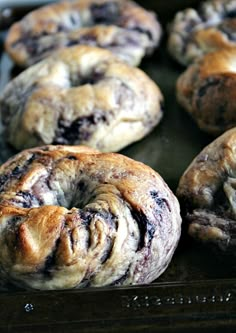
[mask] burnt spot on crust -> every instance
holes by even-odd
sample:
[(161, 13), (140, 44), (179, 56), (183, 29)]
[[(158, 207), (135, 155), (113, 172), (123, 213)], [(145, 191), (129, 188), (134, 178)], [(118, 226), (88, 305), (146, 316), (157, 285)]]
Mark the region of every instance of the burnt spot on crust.
[(120, 9), (118, 3), (114, 2), (110, 2), (99, 4), (93, 4), (90, 6), (90, 10), (92, 15), (94, 25), (95, 24), (116, 24), (119, 18), (120, 14)]
[(101, 112), (95, 112), (94, 114), (86, 117), (82, 117), (75, 120), (72, 124), (68, 124), (64, 121), (63, 120), (59, 120), (58, 124), (58, 128), (56, 132), (56, 136), (53, 142), (53, 144), (72, 144), (82, 142), (88, 140), (91, 136), (92, 135), (95, 128), (98, 123), (106, 123), (107, 121), (106, 115)]
[[(137, 223), (139, 228), (140, 236), (138, 247), (138, 251), (147, 246), (148, 243), (149, 245), (154, 236), (156, 230), (155, 225), (151, 223), (145, 214), (141, 211), (136, 210), (132, 209), (131, 212), (131, 214), (133, 218)], [(148, 240), (146, 245), (145, 239), (147, 235), (148, 236)]]

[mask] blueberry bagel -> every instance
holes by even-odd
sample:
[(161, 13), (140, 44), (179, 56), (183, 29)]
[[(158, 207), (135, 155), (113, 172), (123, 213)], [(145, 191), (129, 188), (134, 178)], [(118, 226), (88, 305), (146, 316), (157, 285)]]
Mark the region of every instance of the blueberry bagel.
[(86, 44), (103, 47), (110, 50), (123, 60), (133, 65), (138, 65), (145, 54), (150, 54), (159, 43), (161, 32), (161, 27), (154, 14), (147, 11), (132, 1), (120, 0), (76, 0), (62, 2), (42, 7), (30, 13), (10, 28), (5, 44), (7, 52), (16, 63), (21, 66), (28, 66), (44, 58), (58, 48), (78, 44)]
[(117, 151), (127, 145), (144, 137), (160, 120), (162, 116), (161, 106), (162, 96), (159, 89), (153, 81), (142, 71), (118, 61), (108, 50), (86, 46), (76, 46), (63, 49), (42, 61), (27, 69), (7, 85), (0, 98), (0, 109), (3, 123), (5, 127), (7, 140), (17, 149), (26, 148), (44, 144), (84, 144), (98, 149), (102, 151)]
[(201, 3), (199, 10), (189, 8), (183, 11), (177, 13), (170, 27), (168, 46), (170, 52), (175, 59), (180, 63), (184, 65), (189, 65), (192, 61), (206, 53), (228, 47), (236, 47), (236, 4), (235, 0), (209, 0)]
[(186, 212), (186, 219), (189, 224), (189, 230), (190, 235), (197, 239), (215, 246), (223, 250), (231, 250), (235, 253), (236, 243), (236, 207), (235, 194), (236, 180), (235, 176), (236, 166), (236, 127), (224, 133), (210, 144), (194, 159), (181, 178), (179, 184), (177, 191), (177, 195), (181, 202)]
[(0, 169), (0, 182), (1, 186), (0, 199), (0, 275), (3, 280), (36, 289), (56, 289), (92, 286), (137, 284), (149, 283), (158, 277), (167, 267), (179, 240), (181, 225), (178, 201), (161, 177), (149, 167), (124, 156), (112, 153), (100, 153), (90, 148), (75, 146), (46, 146), (23, 151), (2, 165)]
[(179, 78), (177, 82), (177, 98), (179, 102), (193, 118), (201, 129), (211, 134), (216, 135), (220, 134), (236, 125), (236, 81), (235, 77), (236, 69), (236, 48), (231, 49), (224, 49), (207, 54), (188, 67), (188, 68)]

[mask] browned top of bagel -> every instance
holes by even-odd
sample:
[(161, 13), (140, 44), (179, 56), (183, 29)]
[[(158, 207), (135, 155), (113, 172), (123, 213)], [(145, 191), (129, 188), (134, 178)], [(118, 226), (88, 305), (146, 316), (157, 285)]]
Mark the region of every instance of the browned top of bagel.
[(181, 221), (178, 202), (173, 194), (159, 175), (149, 167), (124, 156), (113, 153), (100, 153), (89, 148), (73, 146), (47, 146), (23, 151), (0, 167), (0, 274), (3, 279), (37, 289), (47, 289), (80, 287), (86, 285), (96, 285), (149, 283), (162, 273), (170, 261), (179, 238)]
[(209, 0), (200, 2), (199, 9), (189, 8), (177, 13), (170, 27), (168, 45), (171, 55), (183, 65), (188, 65), (198, 58), (207, 53), (227, 47), (235, 47), (236, 17), (236, 4), (234, 0)]
[(217, 135), (236, 125), (235, 103), (236, 103), (236, 48), (227, 48), (209, 53), (199, 59), (187, 68), (185, 72), (181, 74), (177, 82), (177, 98), (180, 103), (191, 115), (197, 123), (200, 128), (212, 134)]
[(8, 141), (18, 149), (26, 148), (44, 144), (84, 144), (105, 151), (117, 151), (129, 144), (142, 138), (159, 122), (162, 116), (161, 104), (163, 97), (158, 87), (142, 70), (127, 65), (117, 60), (109, 51), (99, 48), (87, 46), (74, 46), (74, 47), (62, 49), (43, 61), (32, 66), (23, 72), (6, 86), (0, 98), (0, 106), (3, 122), (7, 132), (6, 136)]
[[(76, 0), (60, 2), (48, 5), (35, 10), (27, 15), (20, 21), (12, 25), (7, 36), (5, 45), (7, 51), (16, 63), (23, 66), (29, 65), (41, 59), (54, 50), (60, 47), (76, 44), (91, 44), (111, 49), (125, 60), (134, 64), (138, 64), (143, 55), (150, 52), (158, 44), (161, 33), (161, 28), (153, 13), (147, 11), (132, 1), (118, 0)], [(79, 28), (90, 28), (95, 25), (95, 29), (80, 32)], [(99, 36), (103, 33), (104, 43)], [(108, 28), (109, 25), (114, 25), (113, 30)], [(133, 55), (129, 42), (134, 49)]]
[(183, 204), (183, 213), (185, 210), (187, 221), (190, 223), (189, 228), (189, 233), (194, 237), (203, 241), (217, 244), (222, 249), (226, 250), (230, 249), (235, 252), (236, 243), (235, 234), (236, 228), (235, 224), (236, 216), (235, 193), (236, 147), (236, 128), (233, 128), (222, 135), (213, 141), (198, 154), (181, 177), (177, 191), (177, 195)]

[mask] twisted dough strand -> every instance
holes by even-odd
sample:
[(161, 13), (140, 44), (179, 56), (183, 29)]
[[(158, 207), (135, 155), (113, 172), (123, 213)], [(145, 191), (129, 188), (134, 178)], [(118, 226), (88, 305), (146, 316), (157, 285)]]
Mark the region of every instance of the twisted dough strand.
[(31, 288), (42, 289), (71, 288), (75, 287), (149, 283), (158, 277), (166, 268), (174, 252), (180, 235), (181, 221), (178, 202), (160, 176), (147, 166), (118, 154), (100, 153), (88, 148), (61, 146), (48, 146), (24, 151), (5, 163), (0, 169), (0, 247), (0, 273), (2, 278)]

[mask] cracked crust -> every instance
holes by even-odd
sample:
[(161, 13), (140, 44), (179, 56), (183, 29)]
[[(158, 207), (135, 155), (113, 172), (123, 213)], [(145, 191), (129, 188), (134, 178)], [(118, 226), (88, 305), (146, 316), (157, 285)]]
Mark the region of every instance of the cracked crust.
[(220, 248), (224, 250), (235, 250), (236, 244), (236, 207), (235, 203), (236, 194), (235, 190), (236, 186), (235, 172), (236, 168), (236, 129), (234, 128), (226, 132), (210, 144), (194, 159), (181, 178), (179, 184), (177, 191), (177, 195), (185, 210), (185, 215), (186, 219), (189, 224), (189, 234), (195, 238), (205, 242), (215, 244)]
[(5, 46), (6, 50), (17, 65), (25, 67), (29, 66), (41, 60), (59, 48), (75, 45), (91, 45), (105, 48), (110, 50), (121, 59), (132, 65), (138, 65), (144, 56), (152, 53), (159, 43), (161, 35), (161, 27), (154, 14), (147, 11), (138, 5), (131, 1), (117, 0), (78, 0), (74, 1), (66, 1), (42, 7), (30, 13), (21, 20), (13, 25), (10, 29), (6, 39)]
[(177, 13), (170, 27), (169, 32), (168, 49), (172, 56), (182, 65), (188, 65), (198, 58), (207, 53), (229, 47), (235, 48), (236, 44), (236, 4), (234, 0), (212, 0), (208, 1), (202, 2), (198, 10), (189, 8)]
[(218, 135), (231, 128), (236, 126), (236, 82), (235, 78), (236, 68), (236, 48), (220, 50), (210, 53), (199, 59), (187, 68), (185, 72), (181, 74), (177, 82), (177, 97), (178, 101), (193, 118), (199, 127), (206, 132), (214, 135)]
[(12, 158), (0, 167), (0, 274), (2, 280), (35, 289), (61, 289), (91, 286), (139, 284), (149, 283), (155, 279), (165, 270), (171, 259), (180, 237), (181, 221), (178, 201), (161, 177), (149, 167), (119, 154), (109, 153), (101, 153), (90, 148), (75, 146), (45, 146), (24, 151)]
[(155, 83), (142, 71), (120, 62), (107, 50), (86, 46), (74, 46), (74, 47), (62, 49), (50, 57), (24, 71), (6, 86), (0, 98), (0, 105), (2, 120), (5, 129), (8, 142), (18, 150), (44, 144), (84, 144), (103, 151), (118, 151), (129, 144), (142, 138), (150, 132), (159, 122), (162, 116), (161, 104), (163, 100), (161, 92)]

